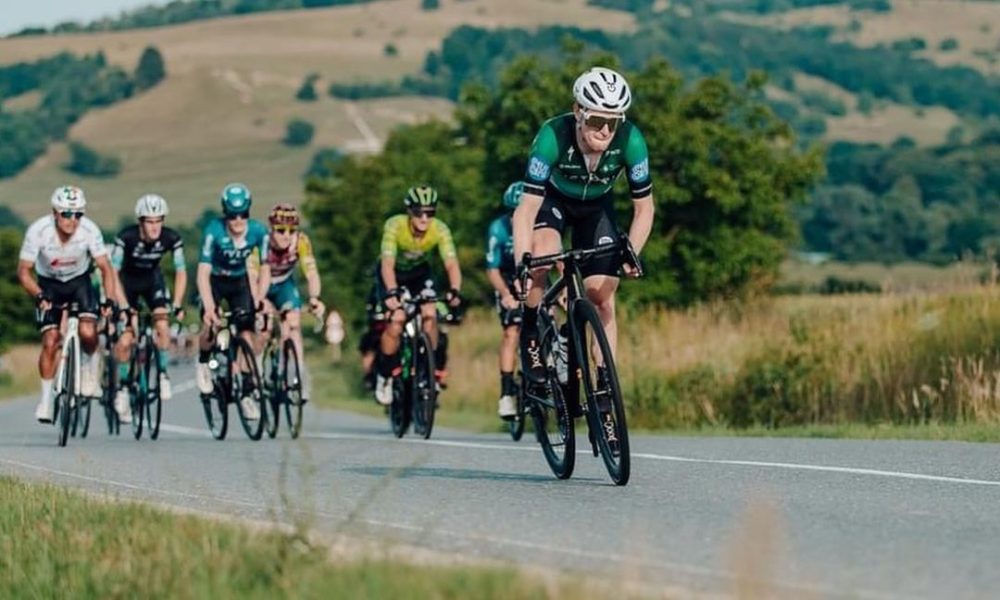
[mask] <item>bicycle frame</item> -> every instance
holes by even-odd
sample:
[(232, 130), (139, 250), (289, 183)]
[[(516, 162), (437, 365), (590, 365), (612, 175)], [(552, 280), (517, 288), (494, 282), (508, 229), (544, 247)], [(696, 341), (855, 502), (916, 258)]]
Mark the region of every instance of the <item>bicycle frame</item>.
[(76, 306), (72, 305), (66, 320), (66, 324), (60, 351), (60, 357), (53, 389), (55, 394), (65, 391), (62, 385), (67, 359), (67, 351), (72, 345), (74, 360), (74, 368), (73, 387), (72, 391), (74, 398), (80, 396), (80, 380), (81, 376), (80, 369), (80, 354), (81, 348), (79, 336), (79, 318), (76, 312)]

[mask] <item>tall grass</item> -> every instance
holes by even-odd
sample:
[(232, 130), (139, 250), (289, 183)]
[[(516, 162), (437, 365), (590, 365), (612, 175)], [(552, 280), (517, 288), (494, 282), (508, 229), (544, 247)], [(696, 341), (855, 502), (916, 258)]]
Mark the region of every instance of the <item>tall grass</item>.
[[(815, 424), (886, 423), (1000, 423), (1000, 290), (994, 287), (976, 287), (958, 291), (895, 295), (807, 296), (768, 298), (751, 304), (702, 306), (685, 311), (649, 310), (638, 312), (621, 310), (618, 362), (632, 426), (645, 428), (720, 426), (772, 428)], [(474, 313), (452, 337), (450, 370), (454, 375), (448, 398), (470, 409), (494, 412), (500, 384), (496, 360), (500, 329), (493, 314)]]

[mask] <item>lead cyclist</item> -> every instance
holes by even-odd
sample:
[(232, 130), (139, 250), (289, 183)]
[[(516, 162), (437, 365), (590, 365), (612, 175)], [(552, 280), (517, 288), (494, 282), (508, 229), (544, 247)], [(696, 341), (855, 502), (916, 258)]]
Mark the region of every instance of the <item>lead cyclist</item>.
[[(525, 268), (525, 256), (559, 253), (562, 234), (567, 225), (572, 228), (572, 248), (591, 248), (614, 242), (619, 235), (614, 216), (612, 188), (619, 175), (625, 171), (631, 193), (633, 216), (628, 235), (637, 255), (646, 243), (653, 225), (654, 207), (646, 142), (640, 130), (625, 117), (632, 100), (631, 90), (623, 77), (611, 69), (594, 67), (581, 74), (573, 84), (573, 111), (551, 118), (543, 124), (531, 147), (521, 201), (513, 216), (514, 255), (521, 273)], [(615, 312), (615, 295), (619, 284), (618, 269), (623, 268), (626, 276), (636, 276), (637, 272), (613, 255), (589, 261), (581, 267), (586, 295), (595, 305), (613, 353), (616, 349), (617, 331)], [(548, 269), (535, 269), (530, 272), (530, 283), (525, 302), (520, 340), (523, 369), (531, 382), (542, 383), (545, 373), (539, 347), (537, 318)]]

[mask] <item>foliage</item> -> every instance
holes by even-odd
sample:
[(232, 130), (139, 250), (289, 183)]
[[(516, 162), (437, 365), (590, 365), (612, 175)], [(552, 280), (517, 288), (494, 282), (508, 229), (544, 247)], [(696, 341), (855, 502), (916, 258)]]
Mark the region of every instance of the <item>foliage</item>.
[(165, 62), (162, 55), (156, 47), (152, 46), (148, 46), (144, 50), (140, 58), (134, 74), (135, 85), (137, 91), (142, 91), (153, 87), (166, 77)]
[(302, 176), (307, 179), (313, 177), (324, 178), (333, 176), (337, 165), (346, 156), (343, 152), (336, 148), (322, 148), (315, 153), (308, 169)]
[(0, 354), (8, 343), (38, 339), (34, 323), (34, 305), (31, 299), (21, 286), (16, 275), (19, 253), (23, 235), (23, 230), (3, 226), (0, 230), (0, 258), (5, 266), (0, 281)]
[(426, 11), (439, 9), (440, 5), (440, 0), (421, 0), (421, 9)]
[(71, 141), (68, 146), (70, 151), (71, 159), (63, 168), (69, 171), (80, 175), (98, 177), (110, 177), (118, 174), (121, 169), (121, 161), (117, 157), (101, 154), (96, 150), (78, 141)]
[(296, 118), (289, 121), (286, 126), (286, 134), (282, 142), (290, 146), (304, 146), (309, 144), (313, 137), (315, 129), (314, 125), (310, 122), (305, 120)]
[(301, 101), (308, 102), (316, 101), (318, 98), (315, 88), (315, 83), (318, 79), (320, 75), (312, 73), (307, 75), (296, 94), (296, 99)]

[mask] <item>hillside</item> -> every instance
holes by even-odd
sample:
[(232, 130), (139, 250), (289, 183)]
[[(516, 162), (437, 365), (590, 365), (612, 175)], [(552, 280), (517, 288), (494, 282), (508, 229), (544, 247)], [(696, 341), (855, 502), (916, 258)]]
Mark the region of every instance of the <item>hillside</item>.
[[(347, 82), (393, 78), (421, 70), (426, 52), (436, 48), (447, 33), (463, 23), (486, 27), (531, 27), (559, 23), (627, 32), (635, 21), (629, 14), (590, 7), (582, 0), (482, 0), (443, 2), (439, 11), (421, 11), (419, 0), (386, 0), (368, 4), (333, 8), (269, 13), (191, 23), (179, 26), (108, 33), (29, 37), (0, 40), (0, 60), (6, 63), (38, 59), (65, 49), (79, 54), (103, 50), (109, 61), (132, 69), (144, 46), (156, 45), (166, 57), (168, 78), (147, 94), (104, 110), (94, 110), (72, 128), (70, 137), (122, 157), (122, 174), (115, 179), (86, 179), (81, 182), (93, 200), (94, 214), (110, 227), (127, 210), (132, 200), (146, 190), (158, 190), (170, 200), (178, 218), (189, 221), (213, 201), (222, 184), (237, 179), (247, 182), (265, 204), (280, 199), (298, 202), (302, 193), (301, 177), (317, 147), (332, 146), (354, 150), (372, 148), (368, 127), (380, 140), (396, 124), (449, 115), (451, 103), (438, 99), (394, 99), (351, 103), (332, 100), (324, 92), (330, 81)], [(61, 143), (16, 178), (0, 181), (0, 202), (31, 218), (55, 185), (72, 178), (60, 168), (68, 153)], [(316, 124), (316, 138), (308, 148), (290, 149), (280, 143), (288, 118), (303, 117)], [(313, 103), (296, 102), (293, 94), (309, 72), (320, 73), (320, 100)], [(399, 49), (396, 56), (386, 56), (385, 47), (391, 43)]]

